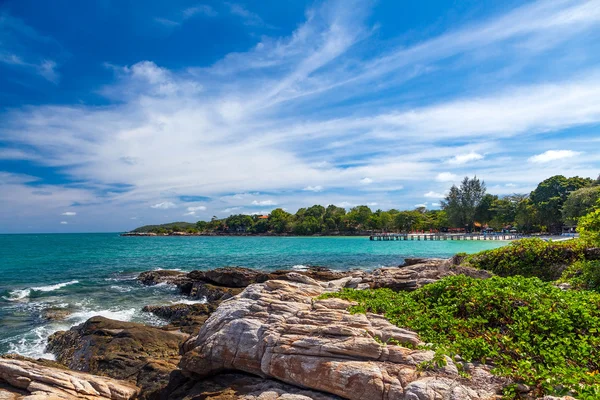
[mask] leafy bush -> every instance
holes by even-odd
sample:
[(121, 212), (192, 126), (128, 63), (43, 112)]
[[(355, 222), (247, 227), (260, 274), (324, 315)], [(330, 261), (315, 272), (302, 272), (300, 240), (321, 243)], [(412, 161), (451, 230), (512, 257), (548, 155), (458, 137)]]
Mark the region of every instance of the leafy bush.
[(565, 270), (561, 278), (562, 282), (570, 283), (574, 289), (589, 290), (600, 292), (600, 260), (596, 260), (594, 261), (580, 261), (575, 263)]
[(577, 229), (580, 235), (581, 239), (593, 245), (600, 246), (600, 202), (597, 209), (582, 217), (579, 220)]
[(557, 280), (565, 268), (575, 262), (584, 259), (585, 242), (578, 240), (572, 240), (561, 242), (547, 242), (537, 238), (516, 240), (506, 246), (473, 254), (465, 258), (463, 265), (487, 270), (501, 276), (508, 276), (521, 275), (527, 277), (537, 277), (546, 281)]
[(355, 313), (375, 312), (383, 315), (394, 325), (416, 331), (425, 342), (433, 343), (436, 351), (452, 356), (458, 354), (467, 361), (482, 361), (494, 366), (494, 373), (509, 377), (532, 387), (532, 395), (571, 393), (581, 399), (600, 399), (600, 334), (600, 294), (582, 291), (563, 291), (536, 278), (511, 277), (507, 278), (497, 277), (481, 280), (460, 275), (446, 278), (412, 292), (395, 292), (388, 289), (366, 290), (345, 290), (339, 293), (328, 294), (324, 297), (338, 297), (359, 302), (350, 309)]

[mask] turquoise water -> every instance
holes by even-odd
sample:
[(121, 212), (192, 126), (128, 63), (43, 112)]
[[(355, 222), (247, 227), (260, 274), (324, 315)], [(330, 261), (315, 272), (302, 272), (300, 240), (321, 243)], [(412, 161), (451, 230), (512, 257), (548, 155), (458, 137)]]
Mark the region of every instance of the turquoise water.
[[(49, 356), (44, 350), (47, 337), (56, 330), (67, 329), (97, 314), (115, 319), (138, 321), (151, 324), (165, 323), (156, 318), (140, 311), (143, 305), (186, 301), (171, 286), (145, 287), (137, 283), (135, 278), (139, 272), (154, 269), (180, 269), (185, 271), (235, 265), (259, 269), (301, 268), (306, 265), (319, 265), (341, 270), (353, 268), (369, 269), (400, 264), (404, 257), (449, 257), (458, 252), (473, 252), (498, 247), (507, 243), (492, 241), (405, 241), (373, 242), (364, 237), (121, 237), (117, 234), (41, 234), (37, 235), (0, 235), (0, 347), (0, 354), (11, 351), (34, 357)], [(43, 311), (49, 307), (68, 308), (72, 313), (65, 321), (50, 322), (42, 318)]]

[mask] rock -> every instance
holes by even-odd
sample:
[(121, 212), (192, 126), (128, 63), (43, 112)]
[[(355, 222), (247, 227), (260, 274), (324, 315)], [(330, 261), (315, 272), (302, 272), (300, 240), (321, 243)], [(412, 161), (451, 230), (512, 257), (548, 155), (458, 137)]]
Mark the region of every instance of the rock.
[(0, 399), (47, 400), (67, 399), (110, 400), (126, 400), (135, 398), (140, 390), (130, 383), (119, 381), (109, 378), (45, 366), (31, 360), (27, 360), (2, 357), (0, 361), (0, 382), (6, 383), (5, 387), (0, 386)]
[(433, 263), (443, 262), (447, 262), (448, 261), (444, 259), (432, 258), (405, 258), (403, 264), (398, 267), (406, 267), (418, 264)]
[(42, 317), (47, 320), (52, 321), (60, 321), (65, 319), (73, 312), (69, 309), (56, 307), (50, 307), (42, 310)]
[(261, 273), (257, 270), (241, 267), (225, 267), (212, 270), (204, 271), (192, 271), (189, 275), (190, 278), (195, 281), (202, 281), (211, 283), (216, 285), (229, 287), (232, 288), (243, 288), (251, 284), (256, 282), (256, 279)]
[(159, 284), (169, 284), (178, 286), (180, 290), (189, 292), (191, 288), (191, 281), (189, 278), (187, 273), (181, 271), (169, 270), (155, 270), (143, 272), (137, 278), (142, 284), (151, 286)]
[(179, 365), (185, 374), (198, 378), (205, 378), (224, 371), (240, 371), (353, 400), (374, 399), (390, 400), (395, 399), (488, 399), (501, 398), (498, 394), (507, 380), (490, 375), (488, 366), (474, 366), (470, 372), (476, 378), (466, 379), (461, 377), (455, 364), (450, 358), (446, 358), (447, 365), (433, 371), (421, 371), (421, 363), (433, 360), (434, 352), (429, 350), (414, 350), (415, 345), (423, 344), (415, 333), (392, 325), (384, 317), (373, 314), (352, 314), (346, 310), (352, 303), (339, 299), (315, 299), (327, 291), (336, 291), (350, 284), (361, 285), (360, 280), (350, 276), (330, 282), (319, 282), (305, 275), (289, 273), (286, 280), (273, 280), (248, 286), (241, 294), (222, 303), (201, 328), (197, 336), (189, 339), (182, 347), (184, 354)]
[(177, 304), (162, 306), (145, 306), (142, 311), (151, 313), (170, 322), (170, 324), (162, 328), (168, 330), (178, 329), (185, 333), (191, 334), (197, 332), (199, 328), (216, 309), (218, 305), (218, 302), (207, 304)]
[(272, 380), (236, 373), (219, 375), (198, 381), (187, 379), (182, 376), (174, 376), (166, 391), (169, 400), (185, 400), (200, 399), (223, 400), (340, 400), (338, 396), (330, 395), (296, 387)]
[(230, 287), (218, 286), (201, 281), (199, 282), (194, 282), (190, 291), (189, 296), (195, 299), (203, 299), (209, 303), (214, 302), (219, 302), (226, 299), (230, 298), (238, 294), (243, 290), (242, 288)]
[(399, 268), (380, 268), (364, 276), (362, 283), (368, 283), (371, 288), (387, 288), (398, 291), (405, 290), (415, 290), (429, 283), (435, 282), (443, 277), (462, 274), (476, 278), (484, 279), (489, 278), (494, 275), (488, 271), (462, 266), (454, 266), (448, 260), (430, 259), (427, 262)]
[(175, 333), (137, 323), (116, 321), (101, 317), (93, 317), (84, 323), (72, 328), (68, 331), (54, 333), (49, 339), (48, 350), (54, 354), (59, 362), (74, 370), (87, 372), (119, 379), (127, 380), (134, 383), (142, 389), (142, 396), (147, 397), (167, 384), (170, 372), (175, 369), (179, 359), (179, 346), (187, 336), (179, 333)]

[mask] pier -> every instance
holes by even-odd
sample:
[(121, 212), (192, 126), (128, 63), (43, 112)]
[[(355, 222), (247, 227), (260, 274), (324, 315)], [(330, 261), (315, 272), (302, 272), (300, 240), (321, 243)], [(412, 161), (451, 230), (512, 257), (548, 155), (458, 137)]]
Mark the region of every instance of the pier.
[(453, 240), (513, 240), (521, 238), (521, 235), (500, 233), (496, 234), (454, 234), (432, 233), (402, 234), (404, 233), (378, 233), (370, 235), (370, 241), (393, 241), (395, 240), (400, 241), (405, 240), (430, 241)]

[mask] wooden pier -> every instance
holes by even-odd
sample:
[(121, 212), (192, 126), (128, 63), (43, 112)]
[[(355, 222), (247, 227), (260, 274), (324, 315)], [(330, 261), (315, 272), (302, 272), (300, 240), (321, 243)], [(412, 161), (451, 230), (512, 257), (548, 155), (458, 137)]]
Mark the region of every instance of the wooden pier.
[(513, 240), (521, 238), (521, 235), (511, 234), (488, 234), (484, 235), (480, 234), (447, 234), (435, 233), (427, 234), (429, 233), (413, 234), (391, 233), (377, 233), (370, 236), (370, 241), (384, 241), (405, 240), (430, 241), (453, 240)]

